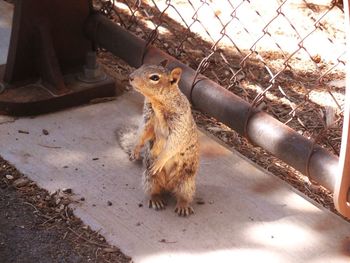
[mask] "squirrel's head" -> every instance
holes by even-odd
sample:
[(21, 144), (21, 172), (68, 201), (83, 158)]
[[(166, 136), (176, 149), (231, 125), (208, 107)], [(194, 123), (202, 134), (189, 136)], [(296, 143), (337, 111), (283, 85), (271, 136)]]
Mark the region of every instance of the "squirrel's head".
[(141, 93), (145, 96), (150, 98), (164, 95), (178, 90), (178, 83), (180, 79), (182, 71), (181, 68), (175, 68), (171, 70), (166, 69), (163, 65), (143, 65), (143, 66), (134, 71), (130, 76), (130, 83), (134, 89)]

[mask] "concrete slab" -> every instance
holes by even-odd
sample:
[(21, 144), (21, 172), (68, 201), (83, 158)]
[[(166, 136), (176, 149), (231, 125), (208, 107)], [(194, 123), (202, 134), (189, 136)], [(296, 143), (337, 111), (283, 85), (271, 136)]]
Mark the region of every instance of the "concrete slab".
[[(0, 124), (0, 154), (42, 187), (52, 192), (60, 188), (71, 188), (78, 197), (85, 197), (86, 201), (74, 206), (75, 214), (94, 229), (99, 231), (113, 244), (118, 246), (136, 262), (208, 262), (219, 260), (226, 262), (350, 262), (350, 225), (335, 215), (314, 205), (295, 192), (286, 184), (253, 164), (237, 153), (230, 151), (207, 137), (202, 138), (207, 149), (213, 150), (213, 154), (202, 156), (196, 197), (204, 201), (205, 205), (193, 204), (197, 214), (189, 218), (180, 218), (173, 213), (174, 201), (170, 202), (166, 211), (158, 212), (149, 209), (141, 185), (142, 167), (129, 161), (127, 153), (119, 147), (115, 134), (115, 131), (137, 125), (141, 112), (140, 98), (131, 92), (112, 102), (82, 107), (34, 118), (24, 118)], [(29, 134), (19, 133), (19, 130), (29, 131)], [(42, 129), (49, 131), (49, 135), (44, 135)], [(108, 206), (107, 201), (112, 201), (113, 206)]]

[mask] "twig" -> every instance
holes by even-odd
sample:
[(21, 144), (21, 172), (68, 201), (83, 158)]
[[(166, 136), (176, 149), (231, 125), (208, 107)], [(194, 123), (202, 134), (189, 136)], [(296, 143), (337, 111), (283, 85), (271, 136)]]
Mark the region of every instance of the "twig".
[(41, 144), (39, 143), (38, 145), (42, 147), (53, 149), (60, 149), (63, 147), (57, 146), (52, 146)]
[(88, 239), (82, 236), (75, 231), (69, 227), (68, 228), (69, 230), (80, 238), (89, 243), (94, 245), (106, 248), (110, 248), (112, 246), (108, 245), (107, 245), (95, 242)]
[(50, 219), (50, 217), (43, 214), (32, 204), (28, 202), (23, 202), (23, 204), (25, 204), (29, 205), (34, 208), (36, 213), (37, 213), (41, 216), (47, 219)]
[(27, 134), (29, 134), (29, 132), (25, 130), (18, 130), (18, 133)]
[(173, 244), (178, 242), (176, 241), (167, 241), (166, 239), (162, 239), (158, 242), (168, 244)]
[(100, 249), (102, 248), (98, 247), (95, 252), (95, 262), (97, 263), (98, 261), (98, 254), (99, 250), (102, 250)]
[(34, 208), (36, 212), (40, 213), (40, 211), (32, 204), (28, 202), (23, 202), (23, 204), (25, 204), (29, 205)]
[(47, 223), (53, 219), (54, 219), (58, 216), (56, 215), (48, 219), (41, 224), (39, 225), (41, 226), (45, 225)]

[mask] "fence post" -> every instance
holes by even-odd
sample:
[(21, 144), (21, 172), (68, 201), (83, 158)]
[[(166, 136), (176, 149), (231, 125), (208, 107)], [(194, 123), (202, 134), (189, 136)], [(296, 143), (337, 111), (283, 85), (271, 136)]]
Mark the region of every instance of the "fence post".
[[(350, 218), (350, 201), (348, 198), (350, 194), (350, 90), (349, 67), (350, 55), (348, 51), (347, 56), (347, 69), (345, 101), (344, 112), (344, 117), (342, 137), (341, 148), (339, 162), (339, 168), (334, 191), (334, 203), (337, 210), (345, 217)], [(350, 27), (350, 6), (349, 1), (344, 1), (344, 9), (346, 13), (346, 21), (347, 45), (349, 51)]]

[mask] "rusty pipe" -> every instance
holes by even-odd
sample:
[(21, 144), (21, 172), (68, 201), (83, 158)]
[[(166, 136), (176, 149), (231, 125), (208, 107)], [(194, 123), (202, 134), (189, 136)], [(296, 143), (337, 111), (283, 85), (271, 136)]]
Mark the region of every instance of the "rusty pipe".
[(150, 64), (156, 64), (165, 59), (169, 60), (168, 67), (172, 68), (178, 66), (182, 68), (183, 72), (180, 87), (182, 91), (192, 102), (197, 109), (208, 114), (222, 122), (242, 135), (246, 135), (252, 143), (263, 148), (275, 156), (328, 189), (333, 192), (334, 190), (338, 161), (338, 157), (332, 154), (296, 132), (264, 112), (251, 110), (251, 105), (216, 83), (201, 75), (197, 79), (194, 86), (192, 86), (195, 75), (195, 71), (157, 48), (153, 47), (148, 48), (145, 41), (136, 37), (131, 33), (117, 25), (102, 15), (94, 14), (88, 18), (86, 29), (87, 36), (92, 40), (115, 55), (120, 57), (133, 67), (140, 67), (143, 63)]

